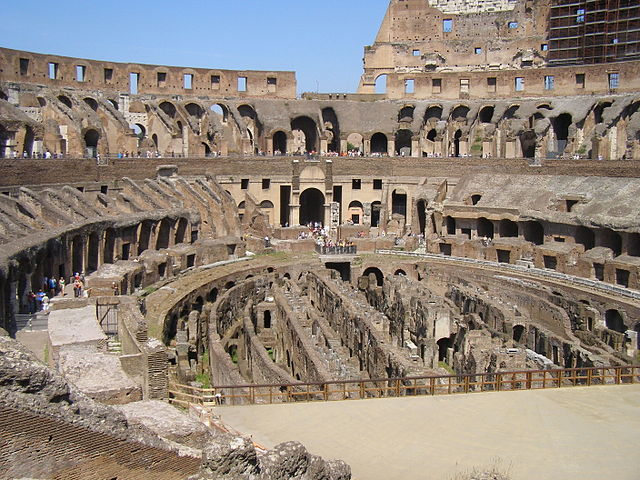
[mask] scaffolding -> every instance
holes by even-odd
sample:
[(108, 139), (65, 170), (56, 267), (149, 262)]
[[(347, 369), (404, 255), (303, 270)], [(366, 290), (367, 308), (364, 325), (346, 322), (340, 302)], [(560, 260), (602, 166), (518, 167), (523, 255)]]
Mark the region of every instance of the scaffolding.
[(640, 3), (636, 0), (555, 0), (550, 9), (549, 19), (548, 62), (550, 66), (593, 64), (636, 60), (640, 59)]

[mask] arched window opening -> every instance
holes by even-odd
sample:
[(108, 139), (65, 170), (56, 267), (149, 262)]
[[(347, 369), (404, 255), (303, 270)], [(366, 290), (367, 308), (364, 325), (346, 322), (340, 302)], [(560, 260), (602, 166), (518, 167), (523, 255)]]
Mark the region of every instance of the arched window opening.
[(471, 196), (471, 204), (473, 205), (477, 205), (480, 201), (482, 199), (482, 195), (478, 194), (475, 194)]
[(447, 362), (448, 351), (452, 346), (453, 342), (451, 338), (445, 337), (437, 341), (438, 349), (438, 362)]
[(135, 124), (131, 126), (131, 127), (134, 132), (134, 133), (138, 140), (137, 145), (139, 148), (146, 135), (146, 130), (144, 126), (140, 124)]
[(446, 230), (448, 235), (455, 235), (456, 233), (456, 222), (455, 218), (448, 216), (444, 218), (446, 218)]
[(412, 122), (413, 120), (415, 107), (410, 105), (409, 106), (405, 106), (399, 111), (398, 118), (398, 122)]
[(470, 110), (468, 106), (464, 105), (459, 105), (453, 110), (451, 114), (451, 118), (453, 121), (457, 121), (462, 122), (467, 120), (467, 116)]
[(300, 146), (301, 150), (308, 152), (318, 151), (317, 144), (317, 126), (315, 121), (305, 115), (294, 119), (291, 123), (291, 127), (294, 137), (299, 137)]
[(207, 295), (207, 302), (213, 303), (217, 301), (218, 293), (218, 289), (216, 288), (212, 288)]
[(386, 154), (388, 151), (388, 141), (386, 135), (379, 132), (374, 134), (371, 138), (371, 153), (380, 154)]
[(397, 132), (395, 136), (395, 140), (396, 154), (399, 156), (409, 157), (412, 153), (412, 132), (406, 129), (402, 129)]
[(536, 144), (536, 135), (534, 130), (528, 130), (519, 135), (522, 152), (524, 158), (535, 158)]
[(203, 116), (204, 112), (201, 106), (197, 104), (193, 103), (190, 103), (185, 106), (185, 110), (189, 113), (189, 115), (196, 118), (196, 119), (200, 119)]
[(625, 333), (628, 329), (621, 314), (618, 310), (614, 309), (610, 309), (605, 312), (605, 324), (608, 329), (621, 333)]
[(477, 223), (477, 235), (481, 237), (494, 238), (494, 227), (492, 222), (484, 217), (479, 217)]
[(481, 123), (491, 123), (494, 114), (495, 108), (494, 106), (485, 106), (480, 110), (479, 115), (479, 119)]
[(636, 233), (629, 233), (628, 236), (628, 242), (627, 251), (628, 255), (633, 256), (640, 256), (640, 234)]
[(543, 226), (538, 222), (533, 221), (529, 222), (525, 222), (522, 224), (523, 232), (525, 240), (534, 244), (535, 245), (542, 245), (544, 242), (544, 230)]
[(609, 229), (606, 229), (601, 232), (601, 246), (611, 249), (615, 256), (621, 255), (622, 251), (622, 240), (621, 236), (617, 233)]
[(322, 117), (323, 125), (328, 142), (327, 148), (329, 152), (335, 152), (339, 153), (341, 149), (340, 142), (340, 128), (337, 115), (332, 107), (322, 108)]
[(375, 93), (378, 94), (385, 94), (387, 90), (387, 74), (382, 74), (377, 77), (375, 81)]
[(605, 109), (610, 107), (612, 106), (612, 102), (601, 102), (595, 107), (594, 112), (594, 120), (596, 124), (600, 124), (603, 123), (603, 113)]
[(171, 224), (169, 220), (165, 218), (161, 221), (156, 242), (155, 250), (165, 249), (169, 247), (170, 236), (171, 230)]
[(518, 224), (508, 219), (504, 219), (500, 221), (499, 227), (500, 237), (518, 237)]
[(425, 122), (430, 120), (431, 119), (438, 121), (442, 118), (443, 109), (440, 105), (436, 105), (434, 106), (430, 106), (426, 111), (424, 117)]
[(516, 113), (519, 109), (521, 105), (512, 105), (505, 111), (504, 118), (507, 119), (512, 119), (517, 117)]
[(520, 343), (523, 341), (523, 337), (525, 332), (525, 327), (521, 325), (515, 325), (513, 328), (513, 340), (518, 343)]
[(384, 276), (381, 270), (375, 267), (369, 267), (363, 272), (363, 276), (368, 277), (372, 274), (375, 276), (376, 281), (376, 285), (380, 287), (383, 286), (384, 280)]
[(83, 99), (86, 105), (94, 111), (97, 111), (98, 109), (98, 104), (96, 100), (92, 98), (88, 97)]
[(218, 120), (222, 123), (226, 123), (228, 120), (228, 108), (225, 106), (221, 104), (215, 104), (210, 107), (210, 110)]
[(407, 196), (406, 191), (399, 189), (393, 191), (392, 196), (392, 214), (397, 214), (402, 215), (406, 220), (407, 208)]
[(273, 134), (273, 153), (276, 155), (285, 155), (287, 152), (287, 137), (285, 132), (281, 131), (278, 131)]
[(321, 191), (315, 188), (311, 188), (304, 191), (300, 196), (300, 224), (305, 225), (318, 222), (324, 225), (325, 218), (324, 217), (325, 210), (324, 206), (325, 202), (325, 198)]
[(583, 245), (586, 251), (594, 248), (595, 244), (595, 235), (593, 231), (586, 227), (581, 226), (576, 229), (575, 238), (575, 242)]
[(86, 149), (86, 153), (87, 157), (92, 158), (96, 158), (98, 151), (98, 144), (100, 135), (96, 130), (90, 129), (85, 133), (84, 138)]
[(58, 100), (63, 104), (70, 109), (72, 108), (72, 103), (68, 96), (63, 95), (59, 95), (61, 96), (58, 96)]
[(180, 218), (177, 225), (175, 233), (175, 244), (183, 243), (185, 240), (186, 231), (188, 226), (188, 221), (184, 218)]
[(459, 129), (455, 132), (453, 142), (452, 156), (456, 157), (460, 157), (461, 152), (460, 149), (460, 142), (462, 135), (462, 131)]
[(395, 276), (407, 276), (406, 272), (402, 269), (397, 269), (394, 273)]
[(371, 205), (371, 226), (373, 227), (377, 227), (379, 226), (380, 222), (381, 211), (382, 205), (380, 201), (374, 201)]
[(116, 110), (119, 110), (119, 105), (115, 100), (111, 99), (107, 99), (107, 100), (112, 107)]
[(347, 138), (347, 149), (350, 154), (355, 154), (359, 155), (363, 153), (364, 150), (363, 145), (363, 136), (358, 133), (350, 133)]
[(160, 104), (159, 107), (166, 115), (172, 118), (175, 118), (176, 114), (176, 108), (172, 103), (168, 102), (165, 101)]
[(30, 157), (33, 155), (33, 148), (35, 139), (35, 135), (33, 129), (27, 125), (25, 129), (25, 135), (23, 149), (23, 155), (25, 152), (27, 156)]

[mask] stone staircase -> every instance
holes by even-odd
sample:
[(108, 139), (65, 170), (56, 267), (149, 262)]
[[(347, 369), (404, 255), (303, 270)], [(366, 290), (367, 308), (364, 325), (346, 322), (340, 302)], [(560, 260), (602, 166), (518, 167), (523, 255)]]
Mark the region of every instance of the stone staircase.
[(117, 355), (121, 355), (123, 352), (122, 348), (122, 344), (118, 339), (118, 338), (114, 336), (115, 337), (110, 337), (108, 341), (107, 342), (107, 352), (108, 354)]

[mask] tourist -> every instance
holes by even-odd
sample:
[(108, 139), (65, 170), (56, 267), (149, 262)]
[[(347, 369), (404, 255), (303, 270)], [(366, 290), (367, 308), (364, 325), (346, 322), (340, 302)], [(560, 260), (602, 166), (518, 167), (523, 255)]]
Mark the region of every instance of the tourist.
[(43, 299), (45, 295), (44, 291), (41, 288), (36, 295), (36, 311), (40, 311), (42, 308), (43, 303)]
[(52, 277), (48, 279), (48, 287), (49, 297), (52, 298), (56, 295), (56, 291), (58, 286), (57, 283), (56, 278)]
[(112, 289), (114, 297), (119, 295), (119, 290), (117, 282), (113, 281), (115, 282), (112, 282)]
[(37, 307), (36, 294), (31, 290), (30, 290), (27, 295), (28, 309), (29, 313), (32, 314), (36, 313), (37, 309)]
[(78, 276), (74, 282), (74, 287), (73, 285), (74, 291), (74, 297), (77, 298), (81, 297), (82, 295), (84, 285)]
[(66, 282), (63, 276), (60, 276), (59, 280), (58, 281), (58, 292), (65, 296), (66, 294), (65, 290)]

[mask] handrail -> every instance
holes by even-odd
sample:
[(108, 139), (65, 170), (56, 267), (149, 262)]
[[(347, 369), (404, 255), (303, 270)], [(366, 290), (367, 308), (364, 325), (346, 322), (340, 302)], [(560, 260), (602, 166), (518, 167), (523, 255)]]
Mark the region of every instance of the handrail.
[(582, 386), (633, 384), (640, 383), (640, 365), (623, 366), (582, 367), (546, 370), (526, 370), (499, 372), (368, 379), (339, 380), (286, 384), (262, 384), (222, 385), (211, 388), (202, 388), (172, 383), (169, 387), (169, 402), (184, 406), (195, 404), (206, 406), (286, 403), (293, 402), (331, 401), (428, 395), (429, 396), (494, 391), (528, 390)]

